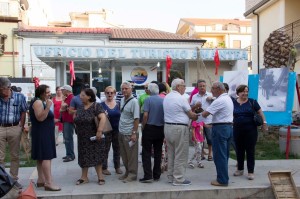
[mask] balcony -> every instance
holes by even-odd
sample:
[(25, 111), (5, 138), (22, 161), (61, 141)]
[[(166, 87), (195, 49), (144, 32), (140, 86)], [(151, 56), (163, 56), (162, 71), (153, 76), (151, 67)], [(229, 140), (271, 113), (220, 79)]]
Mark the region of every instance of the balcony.
[(18, 19), (19, 17), (19, 13), (20, 3), (18, 1), (14, 0), (7, 2), (0, 2), (0, 18)]

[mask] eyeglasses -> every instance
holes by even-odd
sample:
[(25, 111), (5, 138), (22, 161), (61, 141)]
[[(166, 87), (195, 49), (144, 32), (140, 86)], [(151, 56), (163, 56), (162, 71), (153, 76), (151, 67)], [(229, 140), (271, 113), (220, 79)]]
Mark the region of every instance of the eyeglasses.
[(111, 95), (115, 93), (113, 92), (106, 92), (107, 95), (111, 94)]
[(185, 84), (179, 84), (179, 86), (187, 87), (186, 86)]
[(149, 88), (147, 87), (145, 87), (145, 90)]
[(12, 88), (9, 86), (7, 87), (1, 87), (0, 89), (3, 90), (7, 90)]

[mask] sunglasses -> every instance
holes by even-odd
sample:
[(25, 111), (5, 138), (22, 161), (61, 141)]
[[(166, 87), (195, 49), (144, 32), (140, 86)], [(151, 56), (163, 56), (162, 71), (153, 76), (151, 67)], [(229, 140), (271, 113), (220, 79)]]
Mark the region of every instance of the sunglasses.
[(148, 89), (148, 87), (145, 87), (145, 89)]
[(106, 92), (106, 94), (109, 94), (107, 95), (111, 94), (111, 95), (115, 93), (113, 92)]

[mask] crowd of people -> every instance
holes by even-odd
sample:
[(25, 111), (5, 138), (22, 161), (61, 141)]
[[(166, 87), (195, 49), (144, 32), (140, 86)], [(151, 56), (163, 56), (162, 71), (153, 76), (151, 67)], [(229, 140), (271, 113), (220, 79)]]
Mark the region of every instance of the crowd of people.
[[(97, 99), (95, 88), (91, 88), (87, 85), (82, 86), (80, 94), (74, 96), (70, 84), (56, 88), (56, 95), (52, 100), (49, 86), (41, 85), (35, 89), (35, 97), (30, 103), (29, 108), (23, 94), (11, 90), (11, 82), (6, 78), (0, 76), (0, 108), (2, 112), (0, 116), (0, 164), (4, 164), (5, 148), (7, 142), (10, 150), (11, 160), (10, 173), (14, 179), (18, 180), (20, 141), (21, 133), (24, 127), (26, 113), (28, 109), (31, 123), (32, 151), (31, 158), (37, 161), (38, 178), (36, 183), (36, 187), (42, 187), (48, 191), (60, 191), (60, 187), (53, 182), (51, 171), (51, 160), (57, 157), (56, 153), (57, 135), (62, 131), (66, 154), (63, 158), (63, 162), (75, 161), (73, 133), (77, 135), (78, 164), (81, 169), (81, 175), (75, 183), (79, 185), (89, 182), (88, 169), (93, 166), (97, 172), (99, 186), (105, 184), (105, 175), (111, 175), (108, 165), (108, 155), (112, 146), (115, 173), (121, 175), (119, 179), (125, 183), (136, 181), (138, 176), (139, 134), (139, 124), (141, 124), (142, 166), (145, 175), (138, 181), (142, 183), (149, 183), (160, 180), (161, 174), (166, 170), (168, 182), (175, 186), (190, 185), (191, 181), (186, 178), (185, 173), (186, 167), (195, 168), (194, 159), (198, 168), (204, 168), (205, 165), (202, 160), (214, 161), (216, 168), (217, 178), (212, 181), (210, 185), (219, 186), (228, 186), (229, 177), (228, 170), (228, 162), (230, 145), (234, 144), (237, 157), (237, 168), (233, 176), (243, 176), (244, 168), (245, 152), (247, 157), (248, 180), (254, 180), (255, 155), (254, 155), (257, 138), (257, 127), (253, 120), (254, 111), (264, 119), (263, 130), (267, 130), (267, 124), (263, 113), (257, 101), (248, 97), (248, 85), (239, 85), (236, 90), (236, 98), (231, 97), (227, 94), (224, 83), (214, 82), (211, 88), (211, 92), (208, 92), (205, 80), (198, 80), (193, 94), (189, 101), (183, 96), (186, 86), (183, 79), (173, 79), (170, 89), (168, 84), (154, 81), (145, 85), (145, 94), (138, 99), (130, 82), (123, 82), (118, 93), (114, 87), (110, 86), (105, 88), (106, 99), (102, 102)], [(194, 144), (195, 152), (189, 158), (189, 145), (190, 133)], [(112, 132), (104, 132), (104, 126), (108, 120), (112, 127)], [(208, 146), (208, 154), (204, 149), (204, 143), (205, 139)], [(124, 164), (125, 170), (121, 169), (120, 158)], [(155, 159), (152, 167), (151, 156)], [(22, 184), (15, 184), (21, 188)]]

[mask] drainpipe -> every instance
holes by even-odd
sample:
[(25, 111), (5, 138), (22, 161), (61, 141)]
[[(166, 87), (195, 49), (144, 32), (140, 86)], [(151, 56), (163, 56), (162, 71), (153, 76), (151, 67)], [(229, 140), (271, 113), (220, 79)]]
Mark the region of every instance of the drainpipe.
[(12, 38), (11, 36), (12, 40), (12, 52), (13, 66), (13, 77), (15, 77), (15, 44), (14, 39), (15, 41), (14, 34), (14, 30), (12, 30)]
[(260, 47), (259, 42), (260, 42), (259, 31), (259, 16), (256, 12), (255, 14), (255, 10), (253, 10), (252, 14), (257, 16), (257, 72), (259, 75), (259, 71), (260, 57), (260, 49), (259, 51)]

